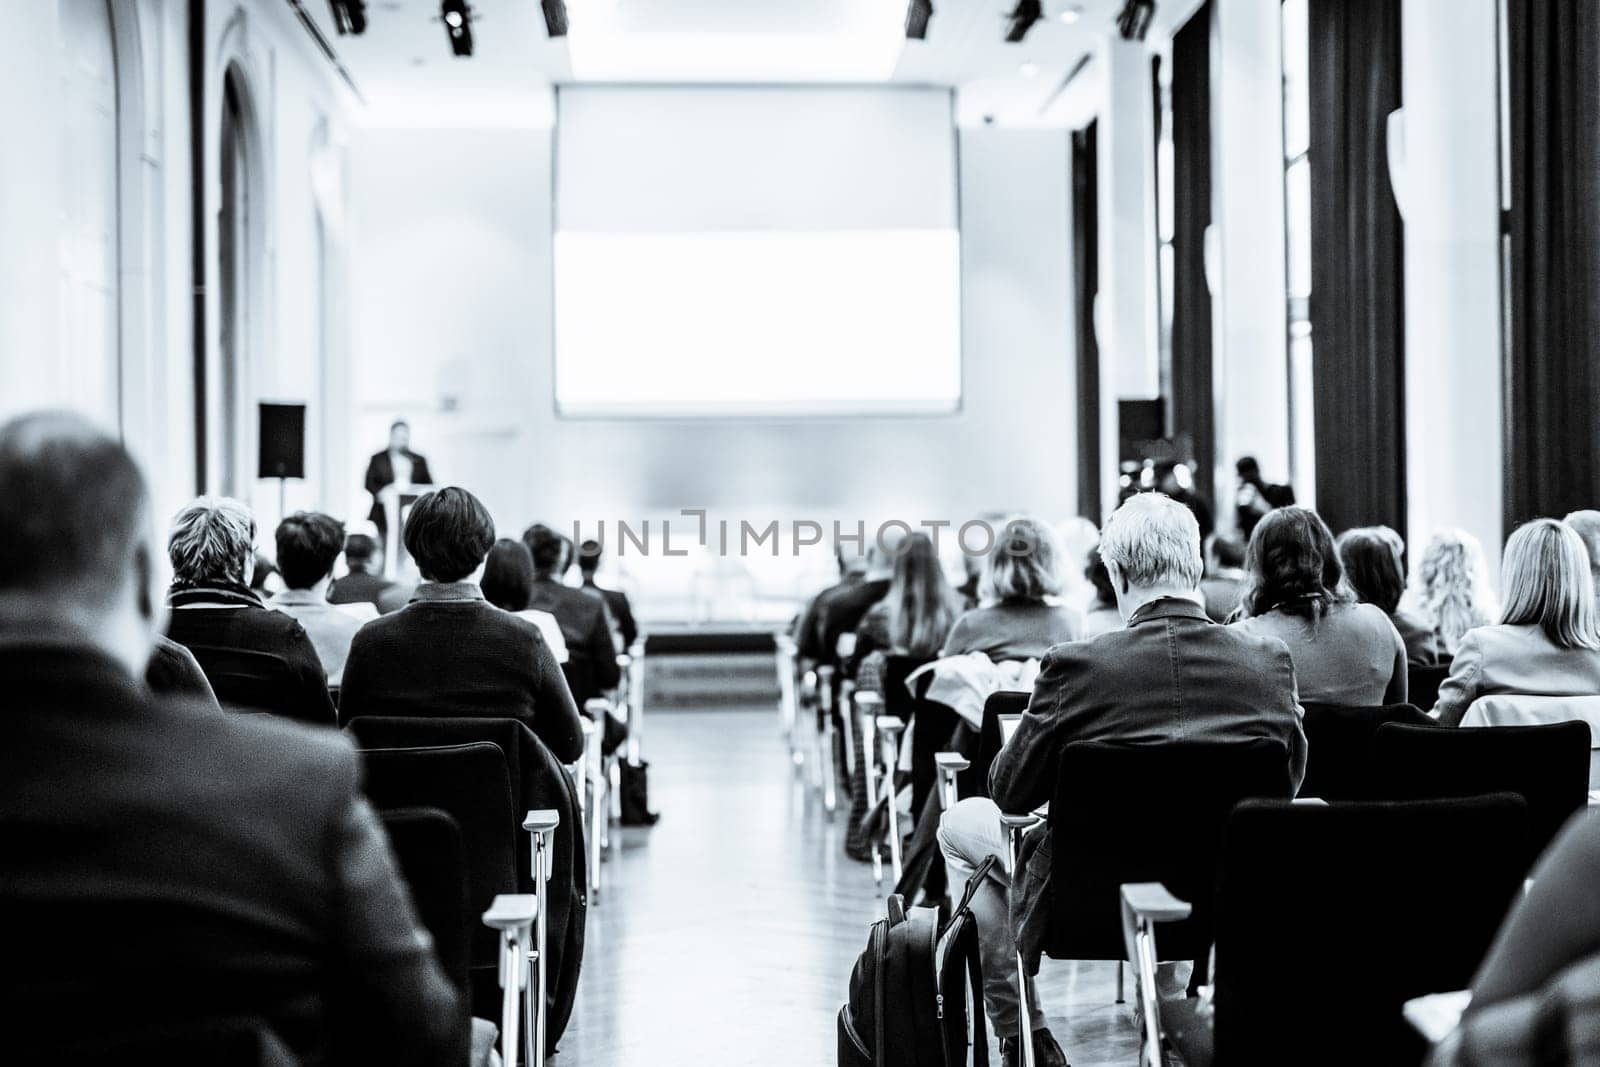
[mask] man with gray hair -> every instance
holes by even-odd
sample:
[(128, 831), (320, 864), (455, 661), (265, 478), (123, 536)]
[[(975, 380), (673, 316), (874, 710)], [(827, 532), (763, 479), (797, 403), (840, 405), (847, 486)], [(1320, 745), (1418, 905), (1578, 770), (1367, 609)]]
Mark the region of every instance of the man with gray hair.
[(383, 829), (361, 790), (359, 757), (345, 737), (265, 717), (223, 714), (212, 705), (155, 696), (141, 681), (164, 619), (147, 488), (137, 464), (118, 442), (74, 415), (31, 415), (0, 426), (0, 677), (5, 691), (5, 742), (0, 747), (0, 932), (7, 963), (0, 977), (0, 1012), (9, 1056), (17, 1062), (72, 1062), (102, 1058), (91, 1051), (133, 1034), (168, 1035), (234, 1019), (254, 1021), (298, 1062), (434, 1065), (467, 1061), (466, 1003), (441, 969), (397, 871)]
[[(1198, 523), (1188, 508), (1159, 493), (1142, 493), (1129, 499), (1108, 520), (1099, 545), (1125, 627), (1090, 639), (1056, 646), (1044, 657), (1027, 713), (990, 768), (990, 798), (964, 799), (943, 815), (938, 836), (953, 887), (961, 887), (989, 855), (999, 859), (972, 901), (982, 949), (986, 1008), (997, 1033), (1015, 1036), (1020, 1019), (1016, 953), (1036, 969), (1050, 914), (1049, 860), (1027, 866), (1025, 881), (1012, 896), (1028, 901), (1022, 915), (1013, 917), (1008, 906), (1008, 847), (1000, 813), (1026, 814), (1050, 802), (1061, 752), (1069, 744), (1086, 741), (1154, 745), (1182, 742), (1240, 742), (1264, 738), (1282, 742), (1289, 755), (1288, 778), (1296, 790), (1305, 772), (1306, 747), (1291, 655), (1280, 640), (1252, 636), (1209, 620), (1199, 588), (1203, 571)], [(1036, 1065), (1065, 1064), (1065, 1057), (1045, 1027), (1032, 982), (1028, 994)], [(1002, 1050), (1005, 1064), (1023, 1062), (1016, 1037), (1003, 1037)], [(1047, 825), (1032, 832), (1048, 835)]]

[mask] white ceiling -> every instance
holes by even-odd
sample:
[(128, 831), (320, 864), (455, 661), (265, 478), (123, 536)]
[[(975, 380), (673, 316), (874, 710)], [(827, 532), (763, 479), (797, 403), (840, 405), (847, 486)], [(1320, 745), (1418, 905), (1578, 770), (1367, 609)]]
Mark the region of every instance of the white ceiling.
[[(567, 40), (548, 40), (537, 0), (473, 0), (476, 55), (460, 59), (452, 57), (435, 0), (367, 0), (368, 30), (362, 37), (334, 35), (326, 0), (306, 0), (306, 8), (321, 27), (369, 104), (369, 117), (376, 122), (495, 124), (549, 119), (548, 86), (578, 81), (686, 83), (731, 82), (886, 82), (956, 87), (964, 123), (990, 116), (1004, 125), (1037, 123), (1068, 74), (1112, 27), (1121, 0), (1045, 0), (1047, 16), (1016, 46), (1003, 41), (1014, 0), (934, 0), (935, 12), (926, 42), (904, 39), (905, 0), (568, 0), (571, 30)], [(1058, 17), (1068, 7), (1082, 11), (1071, 25)]]

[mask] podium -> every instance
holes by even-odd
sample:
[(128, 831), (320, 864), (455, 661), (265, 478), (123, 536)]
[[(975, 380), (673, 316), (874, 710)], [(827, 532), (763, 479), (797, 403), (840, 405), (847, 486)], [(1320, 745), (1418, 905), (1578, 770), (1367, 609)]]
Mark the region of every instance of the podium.
[(392, 483), (378, 492), (379, 501), (384, 510), (386, 525), (384, 552), (384, 574), (393, 581), (402, 577), (402, 568), (409, 569), (410, 560), (403, 546), (403, 529), (413, 504), (430, 490), (432, 486)]

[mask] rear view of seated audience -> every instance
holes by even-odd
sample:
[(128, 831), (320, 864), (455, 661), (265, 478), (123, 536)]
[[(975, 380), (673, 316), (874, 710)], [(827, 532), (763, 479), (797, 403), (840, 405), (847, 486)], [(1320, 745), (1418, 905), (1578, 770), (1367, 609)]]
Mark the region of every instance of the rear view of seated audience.
[(620, 590), (604, 589), (596, 584), (596, 575), (602, 559), (603, 551), (601, 544), (594, 540), (586, 540), (579, 546), (577, 562), (582, 578), (582, 590), (592, 595), (599, 596), (607, 605), (621, 641), (621, 650), (625, 651), (632, 647), (638, 636), (638, 628), (632, 612), (631, 603), (626, 593)]
[(549, 527), (536, 523), (524, 532), (523, 541), (530, 554), (534, 569), (533, 593), (525, 607), (544, 611), (554, 615), (560, 625), (569, 652), (568, 673), (573, 685), (573, 695), (580, 707), (586, 702), (617, 686), (620, 680), (620, 672), (616, 662), (617, 648), (612, 636), (613, 625), (604, 601), (561, 583), (569, 565), (568, 541)]
[(559, 760), (570, 764), (582, 754), (583, 745), (577, 710), (559, 666), (536, 625), (489, 604), (475, 580), (496, 537), (487, 508), (471, 493), (455, 486), (427, 493), (413, 505), (402, 537), (423, 578), (407, 608), (364, 625), (354, 640), (346, 667), (341, 699), (341, 716), (345, 721), (360, 716), (474, 716), (515, 718), (525, 722)]
[(266, 717), (224, 715), (189, 701), (152, 695), (140, 682), (163, 623), (149, 498), (142, 472), (120, 444), (74, 416), (33, 415), (0, 427), (0, 659), (6, 690), (6, 740), (0, 751), (0, 935), (7, 959), (0, 975), (0, 1015), (8, 1062), (92, 1062), (63, 1049), (138, 1032), (240, 1017), (258, 1020), (302, 1063), (379, 1063), (428, 1067), (466, 1061), (465, 1013), (416, 918), (379, 823), (360, 790), (358, 756), (337, 732), (308, 730)]
[[(1126, 501), (1105, 525), (1100, 548), (1127, 628), (1089, 641), (1057, 645), (1046, 657), (1021, 724), (990, 767), (991, 798), (965, 798), (943, 815), (938, 836), (952, 886), (962, 886), (989, 855), (1000, 860), (973, 898), (982, 953), (985, 1007), (997, 1033), (1014, 1036), (1020, 1019), (1016, 953), (1036, 967), (1050, 911), (1049, 857), (1047, 836), (1013, 896), (1027, 901), (1023, 914), (1008, 911), (1008, 842), (998, 815), (1030, 813), (1051, 800), (1061, 749), (1079, 740), (1154, 745), (1184, 741), (1220, 742), (1271, 739), (1283, 742), (1290, 759), (1289, 778), (1296, 789), (1305, 772), (1306, 743), (1295, 698), (1295, 672), (1288, 648), (1279, 639), (1213, 623), (1200, 605), (1201, 544), (1197, 522), (1189, 509), (1159, 493), (1140, 493)], [(1046, 1028), (1038, 1003), (1029, 1003), (1038, 1065), (1060, 1065), (1067, 1061)], [(1015, 1037), (1001, 1037), (1005, 1065), (1021, 1063)], [(1047, 825), (1030, 832), (1048, 835)]]
[(266, 710), (304, 721), (334, 726), (335, 716), (321, 659), (302, 625), (291, 616), (267, 609), (248, 586), (254, 566), (255, 521), (245, 504), (228, 498), (202, 497), (179, 512), (167, 543), (174, 579), (166, 601), (171, 610), (168, 635), (194, 653), (223, 706), (245, 710)]
[(537, 626), (558, 663), (568, 663), (569, 652), (558, 621), (548, 612), (525, 608), (532, 594), (534, 575), (532, 560), (525, 545), (513, 539), (498, 539), (486, 559), (481, 587), (485, 599), (495, 606), (524, 618)]
[(887, 655), (903, 655), (926, 661), (936, 656), (956, 618), (961, 601), (960, 594), (948, 584), (937, 551), (928, 535), (914, 532), (902, 541), (895, 559), (890, 589), (886, 597), (866, 613), (857, 631), (859, 639), (877, 646), (862, 658), (857, 674), (857, 691), (882, 694), (882, 667)]
[(1012, 519), (997, 535), (988, 555), (980, 588), (983, 605), (958, 617), (942, 650), (944, 657), (981, 651), (995, 661), (1037, 659), (1056, 644), (1079, 639), (1083, 634), (1083, 617), (1071, 607), (1050, 602), (1062, 591), (1061, 569), (1065, 560), (1057, 536), (1047, 524), (1027, 517)]
[(892, 582), (895, 557), (906, 535), (898, 527), (879, 531), (879, 536), (873, 538), (866, 555), (866, 569), (860, 581), (847, 581), (819, 595), (814, 606), (813, 631), (809, 651), (804, 653), (821, 662), (834, 662), (840, 635), (856, 632), (867, 613), (887, 596)]
[(1301, 702), (1362, 707), (1404, 703), (1408, 697), (1407, 650), (1397, 631), (1380, 607), (1356, 602), (1346, 589), (1342, 566), (1330, 531), (1320, 517), (1306, 508), (1288, 507), (1270, 511), (1257, 525), (1247, 552), (1249, 584), (1240, 603), (1244, 619), (1233, 624), (1249, 634), (1281, 639), (1292, 651)]
[(344, 542), (344, 528), (337, 520), (318, 512), (298, 512), (281, 522), (275, 534), (279, 566), (286, 588), (268, 601), (268, 606), (296, 618), (306, 630), (323, 665), (329, 686), (339, 686), (353, 637), (363, 623), (377, 617), (377, 607), (368, 604), (332, 605), (326, 599), (332, 569)]
[(1245, 564), (1246, 548), (1241, 540), (1225, 534), (1216, 534), (1206, 541), (1206, 575), (1201, 584), (1207, 615), (1218, 623), (1226, 622), (1238, 607), (1246, 584)]
[(1360, 528), (1347, 531), (1337, 539), (1337, 548), (1350, 587), (1360, 602), (1376, 606), (1387, 615), (1405, 644), (1409, 663), (1426, 666), (1439, 662), (1443, 654), (1434, 628), (1402, 608), (1401, 602), (1405, 592), (1405, 580), (1401, 557), (1387, 531), (1379, 528)]
[(1434, 631), (1443, 661), (1453, 657), (1465, 634), (1472, 629), (1490, 624), (1499, 611), (1489, 581), (1483, 550), (1475, 537), (1461, 530), (1447, 529), (1436, 533), (1426, 548), (1417, 569), (1418, 585), (1418, 616)]
[(1435, 711), (1443, 725), (1458, 725), (1475, 700), (1488, 695), (1579, 696), (1600, 695), (1600, 630), (1588, 557), (1580, 536), (1562, 522), (1542, 518), (1521, 526), (1508, 540), (1503, 558), (1502, 583), (1505, 605), (1501, 623), (1468, 631), (1455, 655), (1449, 676), (1441, 686)]
[(402, 584), (385, 580), (381, 575), (383, 563), (377, 542), (370, 536), (363, 534), (352, 534), (346, 540), (344, 549), (348, 573), (334, 581), (328, 589), (328, 602), (340, 605), (347, 604), (370, 603), (383, 615), (400, 610), (409, 600), (410, 590)]
[(1124, 623), (1117, 605), (1116, 594), (1098, 547), (1089, 552), (1089, 563), (1085, 570), (1085, 577), (1095, 591), (1084, 621), (1082, 636), (1088, 638), (1122, 628)]

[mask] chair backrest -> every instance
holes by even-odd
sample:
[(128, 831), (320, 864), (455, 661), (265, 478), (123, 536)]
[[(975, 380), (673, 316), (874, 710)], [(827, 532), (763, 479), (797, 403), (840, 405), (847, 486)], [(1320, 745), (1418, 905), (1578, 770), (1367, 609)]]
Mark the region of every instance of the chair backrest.
[(991, 765), (1004, 743), (999, 716), (1020, 714), (1026, 711), (1031, 698), (1031, 693), (1019, 691), (1000, 691), (990, 695), (985, 703), (975, 751), (967, 753), (971, 765), (957, 778), (962, 797), (989, 796), (988, 779)]
[(1119, 887), (1129, 882), (1158, 882), (1195, 907), (1190, 919), (1160, 927), (1156, 946), (1162, 960), (1204, 960), (1211, 942), (1212, 896), (1223, 829), (1234, 805), (1247, 798), (1289, 798), (1290, 792), (1288, 749), (1275, 739), (1253, 739), (1230, 743), (1174, 743), (1131, 745), (1076, 743), (1062, 750), (1050, 813), (1053, 905), (1046, 949), (1053, 958), (1121, 960), (1124, 956)]
[(1509, 791), (1522, 797), (1529, 807), (1524, 871), (1543, 850), (1569, 816), (1587, 803), (1590, 739), (1587, 723), (1573, 721), (1546, 725), (1446, 729), (1390, 724), (1379, 727), (1371, 745), (1370, 794), (1373, 799), (1396, 800), (1446, 799)]
[(1368, 707), (1307, 704), (1304, 708), (1303, 724), (1307, 740), (1307, 769), (1298, 795), (1329, 800), (1364, 800), (1367, 786), (1369, 751), (1372, 739), (1379, 727), (1391, 722), (1438, 728), (1436, 722), (1418, 708), (1408, 704)]
[(1410, 704), (1424, 711), (1432, 711), (1437, 701), (1440, 687), (1449, 674), (1451, 664), (1446, 663), (1438, 665), (1408, 665), (1408, 696)]
[(403, 808), (383, 812), (381, 816), (397, 865), (409, 886), (420, 923), (430, 932), (441, 967), (463, 993), (468, 994), (469, 939), (474, 926), (468, 913), (468, 872), (460, 825), (448, 813), (436, 808)]
[(266, 652), (226, 647), (188, 645), (190, 650), (210, 683), (221, 705), (227, 710), (248, 713), (268, 713), (297, 721), (326, 726), (335, 725), (322, 706), (307, 706), (304, 689), (294, 668), (282, 657)]
[(949, 748), (952, 736), (962, 721), (958, 713), (946, 705), (926, 698), (923, 694), (932, 680), (930, 675), (920, 678), (916, 694), (908, 691), (905, 683), (909, 674), (932, 660), (904, 655), (888, 655), (885, 660), (882, 682), (885, 700), (885, 714), (898, 716), (909, 725), (913, 723), (911, 765), (913, 812), (921, 812), (937, 781), (936, 754)]
[(470, 919), (487, 911), (496, 895), (518, 892), (517, 855), (521, 820), (515, 809), (506, 759), (500, 748), (487, 742), (440, 747), (365, 749), (365, 791), (378, 811), (432, 807), (450, 815), (460, 827), (467, 864), (468, 920), (473, 928), (471, 958), (473, 967), (493, 966), (497, 959), (497, 934)]
[(1589, 724), (1591, 739), (1589, 789), (1600, 789), (1600, 696), (1542, 696), (1502, 694), (1478, 698), (1468, 709), (1461, 722), (1462, 727), (1525, 725), (1580, 720)]
[(1252, 801), (1237, 806), (1226, 827), (1215, 913), (1215, 1060), (1216, 1064), (1293, 1063), (1334, 1064), (1419, 1063), (1426, 1049), (1402, 1018), (1401, 1006), (1409, 997), (1467, 987), (1521, 884), (1528, 812), (1518, 796), (1503, 794), (1473, 799), (1393, 804), (1371, 803), (1313, 805)]

